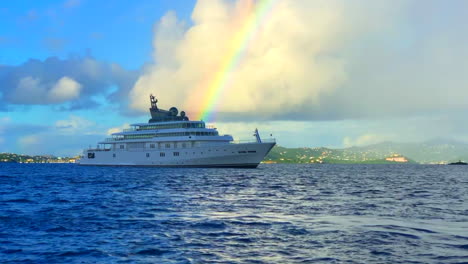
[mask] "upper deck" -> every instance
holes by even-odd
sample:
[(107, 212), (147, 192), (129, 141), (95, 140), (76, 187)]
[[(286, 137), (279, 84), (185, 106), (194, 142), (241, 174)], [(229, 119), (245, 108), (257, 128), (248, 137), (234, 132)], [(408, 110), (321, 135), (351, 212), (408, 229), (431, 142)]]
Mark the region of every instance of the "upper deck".
[(164, 121), (166, 122), (148, 123), (142, 123), (130, 124), (131, 128), (123, 130), (126, 131), (131, 131), (152, 130), (170, 129), (185, 128), (206, 128), (205, 123), (202, 121)]

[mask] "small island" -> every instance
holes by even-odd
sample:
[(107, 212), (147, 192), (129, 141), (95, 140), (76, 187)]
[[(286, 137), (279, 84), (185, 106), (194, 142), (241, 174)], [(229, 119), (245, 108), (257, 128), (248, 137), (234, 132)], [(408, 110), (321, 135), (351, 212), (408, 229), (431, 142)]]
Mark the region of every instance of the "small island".
[(458, 162), (454, 162), (447, 164), (450, 165), (468, 165), (468, 163), (464, 162), (463, 163), (460, 159)]

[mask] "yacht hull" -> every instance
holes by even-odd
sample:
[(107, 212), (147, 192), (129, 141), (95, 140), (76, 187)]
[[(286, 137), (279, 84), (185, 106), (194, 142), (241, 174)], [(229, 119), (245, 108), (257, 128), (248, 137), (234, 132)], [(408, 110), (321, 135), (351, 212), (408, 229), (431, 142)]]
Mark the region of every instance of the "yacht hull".
[(146, 148), (129, 150), (88, 150), (79, 162), (79, 165), (90, 166), (127, 166), (150, 167), (194, 167), (213, 168), (217, 167), (224, 168), (256, 168), (259, 164), (273, 147), (276, 143), (245, 143), (241, 144), (224, 144), (208, 146), (189, 148), (155, 149), (150, 149)]

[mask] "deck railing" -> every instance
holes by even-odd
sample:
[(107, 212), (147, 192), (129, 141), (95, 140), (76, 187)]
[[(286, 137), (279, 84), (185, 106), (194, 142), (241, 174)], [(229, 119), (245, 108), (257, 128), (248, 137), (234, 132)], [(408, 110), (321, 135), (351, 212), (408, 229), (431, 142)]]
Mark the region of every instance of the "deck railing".
[[(239, 140), (231, 141), (231, 144), (237, 144), (254, 143), (258, 143), (257, 140), (253, 139), (251, 140)], [(276, 143), (276, 139), (272, 138), (267, 138), (269, 139), (263, 139), (262, 138), (261, 143)]]
[[(249, 143), (259, 143), (254, 139), (250, 139), (252, 140), (239, 140), (231, 141), (232, 144)], [(119, 138), (106, 138), (105, 141), (108, 142), (112, 142), (124, 140), (128, 140), (129, 139)], [(261, 142), (264, 143), (276, 143), (276, 139), (272, 138), (267, 138), (269, 139), (262, 139)]]

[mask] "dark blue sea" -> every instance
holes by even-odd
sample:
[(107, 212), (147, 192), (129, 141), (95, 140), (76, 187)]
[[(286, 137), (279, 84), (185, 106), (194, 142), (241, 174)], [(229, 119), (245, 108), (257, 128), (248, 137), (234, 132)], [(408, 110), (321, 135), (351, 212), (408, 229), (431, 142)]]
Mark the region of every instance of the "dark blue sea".
[(390, 165), (262, 165), (257, 169), (190, 169), (156, 168), (82, 167), (70, 164), (12, 164), (0, 163), (0, 263), (287, 263), (468, 263), (468, 166)]

